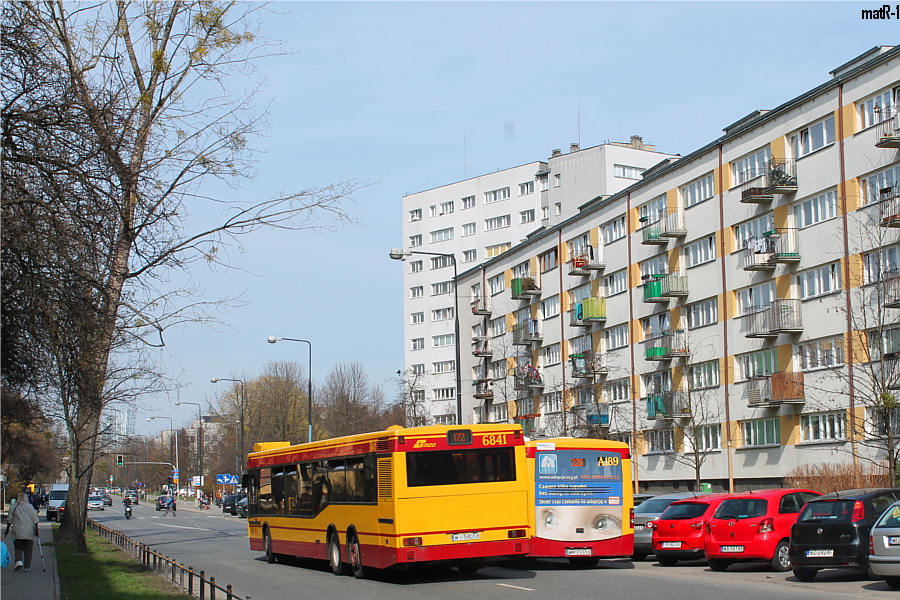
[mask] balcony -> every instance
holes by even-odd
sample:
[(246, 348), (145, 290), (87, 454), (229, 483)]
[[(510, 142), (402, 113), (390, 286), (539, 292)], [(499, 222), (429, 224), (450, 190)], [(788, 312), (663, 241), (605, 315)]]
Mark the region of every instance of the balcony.
[(877, 127), (877, 138), (875, 146), (879, 148), (900, 148), (900, 116), (896, 107), (882, 109), (882, 118), (884, 119)]
[(641, 229), (643, 245), (667, 245), (668, 239), (664, 235), (666, 223), (663, 215), (657, 215), (652, 222), (650, 217), (641, 217), (644, 224)]
[(606, 320), (606, 307), (605, 298), (595, 297), (587, 297), (580, 303), (575, 304), (573, 308), (568, 311), (570, 316), (570, 325), (574, 326), (589, 327), (594, 323), (604, 323)]
[(768, 243), (770, 256), (768, 262), (776, 264), (786, 264), (799, 262), (801, 258), (799, 251), (798, 234), (796, 228), (779, 228), (763, 234)]
[(688, 285), (687, 276), (681, 273), (644, 276), (645, 283), (643, 285), (643, 302), (647, 303), (660, 302), (668, 302), (669, 299), (675, 297), (684, 297), (688, 295)]
[(796, 333), (803, 332), (801, 304), (799, 299), (776, 299), (770, 307), (772, 321), (771, 322), (771, 331), (775, 333)]
[(771, 202), (774, 198), (773, 194), (767, 190), (766, 172), (762, 170), (748, 170), (741, 175), (744, 180), (740, 187), (741, 198), (740, 202), (745, 203), (758, 204)]
[(893, 270), (884, 272), (881, 279), (883, 287), (884, 308), (900, 308), (900, 271)]
[(895, 185), (879, 189), (880, 226), (884, 227), (895, 228), (900, 227), (900, 183)]
[(569, 269), (568, 274), (574, 276), (587, 276), (594, 270), (602, 270), (606, 267), (603, 259), (601, 249), (587, 246), (575, 255), (568, 261)]
[(471, 303), (471, 307), (473, 315), (483, 315), (488, 316), (492, 314), (492, 310), (490, 300), (489, 298), (477, 298)]
[(493, 395), (492, 382), (489, 380), (484, 380), (480, 379), (475, 382), (475, 388), (474, 397), (478, 399), (492, 399), (494, 394)]
[(584, 414), (586, 422), (591, 425), (597, 425), (603, 427), (608, 427), (610, 422), (609, 406), (605, 403), (598, 404), (592, 403), (589, 405), (584, 407)]
[(665, 361), (680, 357), (686, 357), (690, 355), (689, 349), (687, 345), (685, 332), (681, 330), (666, 332), (656, 337), (645, 340), (645, 359), (649, 361)]
[(683, 210), (677, 208), (668, 211), (662, 219), (664, 226), (660, 234), (661, 236), (669, 238), (684, 237), (687, 233), (684, 222), (684, 214)]
[(539, 279), (535, 276), (526, 275), (512, 279), (511, 284), (511, 295), (512, 299), (527, 300), (533, 296), (537, 296), (541, 294), (539, 283)]
[(529, 319), (515, 326), (513, 330), (513, 345), (529, 345), (533, 342), (537, 342), (542, 341), (541, 322), (536, 319)]
[(596, 376), (602, 376), (607, 374), (606, 355), (601, 352), (586, 351), (584, 352), (570, 355), (569, 359), (572, 366), (572, 376), (575, 378), (592, 378)]
[(677, 390), (666, 390), (664, 391), (651, 394), (646, 398), (647, 404), (647, 418), (650, 420), (667, 420), (675, 418), (689, 418), (691, 413), (687, 395), (685, 392)]
[(773, 270), (775, 267), (775, 263), (770, 261), (771, 256), (769, 240), (764, 238), (751, 238), (748, 242), (746, 247), (741, 250), (743, 261), (743, 271), (762, 271)]
[(770, 375), (751, 379), (748, 383), (748, 407), (770, 407), (785, 404), (805, 404), (804, 376), (802, 372), (778, 372)]
[(796, 162), (794, 159), (776, 159), (772, 158), (767, 164), (767, 170), (766, 174), (767, 182), (767, 186), (766, 190), (771, 193), (786, 194), (796, 192), (798, 185)]
[(521, 391), (524, 390), (528, 391), (544, 387), (542, 376), (538, 370), (530, 364), (526, 364), (515, 368), (514, 384), (514, 388)]
[(492, 357), (492, 352), (490, 340), (482, 337), (480, 338), (477, 337), (473, 339), (473, 349), (472, 354), (477, 357)]
[(771, 321), (771, 314), (770, 307), (764, 306), (757, 306), (751, 308), (749, 313), (741, 317), (742, 321), (742, 330), (746, 338), (775, 338), (779, 334), (772, 332)]

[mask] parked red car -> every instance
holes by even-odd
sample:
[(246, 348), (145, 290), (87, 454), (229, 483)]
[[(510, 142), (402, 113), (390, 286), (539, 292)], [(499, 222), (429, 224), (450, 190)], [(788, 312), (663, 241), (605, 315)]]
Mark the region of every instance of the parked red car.
[(796, 489), (769, 489), (734, 494), (722, 501), (709, 523), (705, 552), (710, 568), (715, 571), (725, 571), (732, 563), (744, 561), (768, 561), (775, 571), (787, 571), (791, 569), (789, 545), (791, 527), (804, 504), (821, 494), (812, 490)]
[(701, 495), (693, 498), (677, 501), (669, 505), (657, 520), (648, 522), (647, 527), (652, 527), (652, 544), (655, 555), (659, 563), (664, 566), (674, 566), (680, 560), (696, 560), (704, 557), (708, 530), (707, 526), (710, 519), (722, 501), (729, 497), (729, 494), (718, 493)]

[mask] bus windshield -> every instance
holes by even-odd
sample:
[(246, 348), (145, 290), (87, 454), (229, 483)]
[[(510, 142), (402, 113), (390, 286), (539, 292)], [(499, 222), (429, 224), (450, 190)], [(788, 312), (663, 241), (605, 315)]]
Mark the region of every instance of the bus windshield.
[(505, 481), (514, 481), (516, 477), (515, 460), (513, 448), (504, 448), (434, 451), (426, 452), (407, 452), (406, 457), (408, 479), (407, 486), (412, 487)]

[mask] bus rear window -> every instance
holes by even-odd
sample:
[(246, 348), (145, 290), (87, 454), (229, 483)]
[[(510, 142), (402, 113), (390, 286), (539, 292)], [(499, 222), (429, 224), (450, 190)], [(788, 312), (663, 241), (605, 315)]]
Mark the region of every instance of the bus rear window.
[(508, 481), (514, 481), (516, 476), (514, 448), (495, 448), (489, 449), (455, 450), (424, 452), (410, 452), (406, 454), (408, 486), (412, 487)]

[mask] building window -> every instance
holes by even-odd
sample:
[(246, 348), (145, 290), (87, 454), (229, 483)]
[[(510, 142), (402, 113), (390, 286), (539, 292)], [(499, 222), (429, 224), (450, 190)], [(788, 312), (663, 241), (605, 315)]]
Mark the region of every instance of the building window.
[(864, 277), (865, 284), (871, 284), (879, 282), (884, 278), (885, 274), (895, 275), (900, 273), (900, 257), (898, 257), (898, 246), (892, 246), (867, 253), (863, 255)]
[(498, 404), (494, 403), (486, 408), (486, 415), (488, 422), (495, 423), (499, 423), (506, 422), (508, 418), (508, 412), (507, 405), (504, 401)]
[(453, 293), (454, 288), (454, 281), (446, 281), (432, 284), (432, 296), (447, 294)]
[(511, 248), (511, 243), (504, 243), (502, 244), (488, 246), (485, 248), (486, 252), (486, 258), (492, 258), (498, 256), (507, 251)]
[[(420, 389), (413, 389), (412, 392), (412, 397), (411, 399), (413, 403), (420, 403), (418, 404), (424, 403), (425, 399), (425, 391)], [(423, 369), (424, 374), (424, 365), (422, 365)]]
[(664, 312), (641, 320), (644, 339), (646, 340), (658, 338), (670, 330), (670, 322), (668, 312)]
[(422, 234), (418, 234), (409, 237), (409, 247), (418, 247), (422, 245)]
[(463, 253), (463, 262), (472, 262), (477, 260), (477, 250), (473, 249), (471, 250), (465, 250)]
[(609, 350), (625, 347), (628, 343), (628, 323), (606, 329), (604, 332), (606, 343), (606, 348)]
[(687, 258), (687, 266), (690, 267), (694, 266), (715, 260), (715, 236), (713, 235), (686, 246), (685, 251)]
[(733, 227), (735, 245), (735, 250), (739, 250), (748, 246), (752, 240), (759, 239), (763, 239), (764, 233), (774, 231), (774, 223), (773, 216), (771, 213), (755, 220), (740, 224)]
[(542, 367), (546, 367), (558, 364), (561, 362), (561, 348), (559, 343), (540, 348), (540, 363)]
[(484, 196), (485, 200), (485, 204), (493, 203), (508, 199), (510, 196), (510, 190), (509, 186), (504, 188), (485, 192)]
[(771, 157), (770, 150), (768, 146), (731, 163), (732, 171), (732, 183), (736, 186), (761, 176), (764, 174), (766, 166)]
[(549, 207), (547, 206), (543, 206), (545, 207), (541, 207), (542, 220), (546, 220), (549, 219)]
[(511, 215), (504, 215), (502, 216), (496, 217), (485, 220), (485, 230), (488, 231), (509, 227), (511, 226)]
[(900, 185), (900, 165), (894, 165), (881, 171), (859, 178), (860, 192), (862, 196), (863, 204), (871, 204), (881, 201), (881, 190), (889, 190), (894, 187)]
[(554, 187), (560, 187), (561, 185), (561, 174), (555, 174), (554, 177)]
[(874, 361), (880, 360), (883, 355), (890, 354), (896, 356), (900, 351), (900, 327), (892, 327), (881, 330), (871, 330), (867, 332), (867, 340), (869, 356), (869, 360)]
[(433, 363), (433, 372), (436, 374), (444, 373), (455, 372), (455, 361), (451, 360), (447, 361), (441, 361)]
[(451, 387), (446, 388), (436, 388), (433, 390), (434, 394), (434, 400), (447, 400), (454, 399), (456, 396), (455, 392), (456, 392), (455, 388)]
[(453, 228), (447, 228), (445, 229), (439, 230), (431, 232), (431, 242), (434, 243), (453, 239)]
[(617, 380), (609, 381), (603, 389), (603, 395), (607, 402), (613, 403), (616, 402), (622, 402), (630, 400), (630, 380), (627, 378), (622, 378)]
[(413, 222), (422, 220), (422, 209), (420, 208), (409, 211), (409, 222)]
[(668, 254), (661, 254), (640, 263), (640, 271), (642, 278), (648, 278), (654, 275), (662, 275), (668, 273)]
[(424, 313), (422, 312), (417, 312), (415, 313), (411, 313), (411, 324), (417, 324), (424, 323)]
[(713, 197), (714, 195), (713, 175), (709, 174), (681, 188), (681, 194), (683, 203), (685, 207), (690, 207)]
[(433, 347), (439, 347), (450, 346), (454, 345), (455, 339), (455, 334), (444, 334), (442, 335), (432, 336)]
[(797, 345), (797, 357), (800, 371), (806, 371), (824, 368), (841, 366), (843, 363), (843, 337), (837, 337), (828, 339), (803, 343)]
[(659, 430), (655, 429), (646, 431), (647, 449), (647, 453), (657, 453), (672, 452), (674, 449), (674, 439), (673, 430), (669, 429), (665, 429)]
[(423, 262), (420, 260), (410, 261), (410, 273), (417, 273), (423, 271)]
[(694, 329), (718, 322), (717, 313), (718, 303), (717, 298), (711, 298), (706, 300), (692, 304), (688, 308), (688, 325), (689, 329)]
[(468, 236), (476, 234), (476, 223), (469, 223), (462, 226), (462, 236)]
[(506, 378), (507, 374), (507, 362), (503, 360), (491, 362), (491, 376), (493, 380), (502, 380)]
[(529, 182), (519, 184), (519, 190), (520, 188), (519, 195), (521, 196), (528, 195), (534, 193), (535, 187), (534, 180)]
[(860, 130), (870, 127), (887, 119), (893, 114), (894, 102), (893, 92), (890, 90), (886, 90), (857, 104), (857, 111), (859, 118)]
[(789, 136), (789, 142), (794, 158), (800, 158), (835, 142), (834, 118), (832, 115), (806, 128), (801, 130), (794, 134)]
[(539, 263), (541, 272), (545, 272), (557, 267), (558, 263), (557, 254), (557, 249), (555, 248), (539, 256)]
[(601, 229), (604, 241), (605, 244), (609, 244), (617, 240), (625, 237), (626, 233), (626, 224), (625, 217), (622, 216), (602, 226)]
[(641, 176), (645, 169), (638, 167), (618, 164), (614, 164), (614, 177), (636, 180), (640, 180)]
[(535, 221), (535, 212), (533, 208), (528, 210), (520, 212), (520, 223), (523, 224), (530, 223)]
[(777, 351), (774, 349), (769, 349), (737, 356), (736, 359), (738, 369), (737, 376), (738, 380), (748, 380), (754, 378), (771, 376), (776, 371), (777, 359)]
[(476, 203), (475, 196), (468, 196), (461, 199), (462, 210), (474, 208)]
[(442, 256), (431, 257), (431, 269), (434, 270), (449, 267), (453, 265), (454, 261), (454, 257), (451, 255), (442, 255)]
[(801, 229), (832, 218), (837, 217), (836, 190), (831, 190), (818, 196), (796, 203), (794, 208), (795, 222), (796, 226)]
[(714, 360), (698, 364), (691, 365), (689, 369), (689, 378), (691, 390), (698, 390), (706, 388), (711, 388), (719, 386), (720, 382), (719, 376), (720, 370), (720, 366), (718, 360)]
[(639, 219), (641, 224), (644, 225), (655, 223), (666, 216), (667, 198), (665, 194), (655, 199), (640, 206), (639, 209)]
[(562, 213), (562, 204), (560, 203), (555, 203), (554, 208), (555, 206), (555, 215), (559, 217)]
[(696, 429), (696, 442), (687, 436), (685, 441), (689, 444), (697, 443), (699, 446), (698, 450), (702, 452), (707, 452), (721, 449), (721, 424), (712, 424), (710, 425), (702, 425)]
[(845, 428), (846, 414), (843, 410), (842, 411), (827, 412), (804, 415), (800, 416), (802, 440), (806, 442), (839, 441), (845, 439)]
[(752, 314), (771, 305), (775, 298), (775, 282), (768, 282), (763, 284), (746, 288), (737, 292), (738, 306), (739, 316)]
[(767, 418), (744, 421), (741, 423), (743, 435), (743, 447), (753, 446), (776, 445), (780, 443), (778, 418)]
[(415, 351), (424, 349), (424, 338), (415, 338), (411, 340), (411, 350)]
[(449, 201), (440, 204), (440, 215), (446, 215), (454, 213), (454, 201)]
[(423, 364), (413, 364), (411, 368), (412, 370), (412, 374), (417, 375), (423, 375), (425, 372), (425, 365)]
[(410, 299), (423, 298), (424, 294), (423, 286), (415, 286), (410, 288)]
[(434, 415), (435, 425), (456, 425), (456, 415), (451, 413), (447, 414), (439, 415)]
[(560, 392), (558, 392), (543, 395), (542, 404), (544, 413), (559, 413), (562, 409), (562, 398)]
[(503, 274), (500, 274), (489, 279), (488, 283), (491, 295), (494, 295), (503, 292), (505, 289), (505, 278)]
[(833, 263), (798, 275), (797, 278), (800, 290), (800, 296), (802, 300), (813, 298), (830, 294), (840, 290), (840, 263)]
[(541, 301), (540, 306), (541, 315), (544, 320), (559, 315), (560, 307), (559, 298), (558, 294)]
[(606, 296), (609, 297), (627, 291), (627, 272), (623, 269), (604, 278), (604, 286), (606, 290)]
[(454, 307), (448, 307), (444, 308), (432, 310), (432, 321), (438, 321), (449, 320), (454, 318)]

